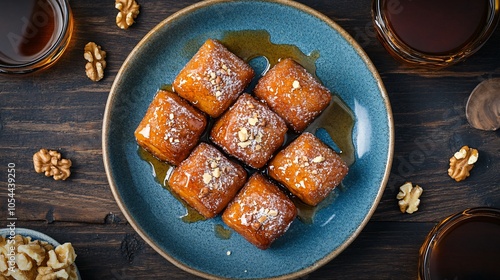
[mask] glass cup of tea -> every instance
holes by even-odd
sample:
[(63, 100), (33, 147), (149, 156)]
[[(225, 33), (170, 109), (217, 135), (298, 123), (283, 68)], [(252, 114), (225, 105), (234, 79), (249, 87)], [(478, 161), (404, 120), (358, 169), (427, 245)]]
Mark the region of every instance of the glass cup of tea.
[(500, 209), (485, 207), (477, 207), (468, 209), (450, 216), (446, 218), (435, 226), (428, 235), (420, 250), (419, 258), (418, 280), (455, 279), (500, 279), (500, 267), (499, 263), (500, 257)]
[(390, 54), (399, 60), (410, 64), (433, 68), (441, 68), (452, 65), (467, 58), (481, 48), (496, 28), (499, 18), (500, 0), (372, 0), (372, 15), (375, 29), (379, 39)]
[(72, 34), (73, 24), (72, 15), (68, 0), (19, 0), (17, 1), (4, 1), (0, 10), (0, 73), (14, 74), (19, 73), (28, 73), (43, 69), (48, 67), (58, 60), (68, 45)]

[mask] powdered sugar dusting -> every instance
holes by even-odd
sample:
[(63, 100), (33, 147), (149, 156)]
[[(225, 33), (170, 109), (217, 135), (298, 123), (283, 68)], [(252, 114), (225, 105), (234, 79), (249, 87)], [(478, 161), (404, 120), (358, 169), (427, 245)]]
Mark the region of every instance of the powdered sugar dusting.
[(235, 104), (230, 109), (218, 122), (214, 127), (212, 134), (212, 140), (219, 145), (228, 153), (238, 158), (253, 167), (260, 168), (270, 159), (275, 150), (282, 145), (287, 128), (283, 120), (273, 112), (265, 105), (256, 100), (248, 94), (242, 94)]
[(154, 134), (156, 137), (160, 137), (164, 140), (169, 142), (172, 145), (182, 145), (180, 140), (187, 141), (184, 139), (196, 139), (201, 132), (192, 130), (189, 124), (197, 122), (204, 122), (204, 117), (200, 114), (193, 114), (192, 110), (190, 110), (183, 104), (171, 96), (165, 94), (165, 98), (159, 99), (158, 105), (155, 109), (154, 114), (155, 118), (150, 119), (148, 126), (150, 126), (150, 133)]
[(347, 167), (340, 157), (331, 149), (310, 133), (304, 133), (282, 151), (278, 155), (269, 165), (270, 175), (285, 185), (288, 189), (301, 198), (304, 196), (312, 196), (314, 199), (327, 197), (331, 190), (339, 184), (347, 173)]
[(280, 190), (261, 175), (257, 173), (249, 179), (247, 184), (235, 200), (233, 206), (239, 209), (231, 212), (230, 218), (238, 220), (241, 225), (245, 226), (263, 236), (267, 239), (273, 240), (282, 234), (287, 230), (296, 214), (295, 206)]
[[(205, 143), (200, 143), (199, 145), (185, 161), (180, 165), (176, 171), (180, 175), (178, 181), (188, 181), (181, 187), (189, 189), (194, 189), (196, 185), (199, 190), (197, 194), (198, 199), (202, 202), (205, 207), (211, 211), (221, 211), (221, 203), (228, 203), (233, 197), (245, 181), (246, 173), (242, 167), (231, 161), (215, 148)], [(179, 182), (173, 182), (174, 185)]]
[(149, 139), (150, 131), (150, 126), (148, 123), (144, 128), (140, 130), (139, 134), (140, 134), (147, 139), (148, 137)]
[(192, 107), (189, 103), (178, 96), (174, 92), (160, 90), (158, 91), (141, 122), (135, 131), (135, 135), (139, 144), (145, 149), (151, 152), (157, 157), (163, 161), (167, 161), (173, 165), (177, 165), (188, 156), (189, 153), (197, 143), (206, 126), (207, 122), (204, 115), (196, 109)]
[(253, 69), (241, 59), (229, 51), (218, 41), (209, 39), (205, 43), (181, 71), (174, 81), (174, 85), (175, 91), (202, 110), (211, 115), (216, 117), (225, 110), (232, 103), (248, 84), (253, 76)]
[(320, 112), (326, 108), (331, 100), (331, 94), (327, 88), (322, 85), (304, 68), (290, 59), (284, 59), (274, 66), (258, 83), (255, 89), (256, 96), (263, 100), (295, 130), (299, 132), (305, 128)]

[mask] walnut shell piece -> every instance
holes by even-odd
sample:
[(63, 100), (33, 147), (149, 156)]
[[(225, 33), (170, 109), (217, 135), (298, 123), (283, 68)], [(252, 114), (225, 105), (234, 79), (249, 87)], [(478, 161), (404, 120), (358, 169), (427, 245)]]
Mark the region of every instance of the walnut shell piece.
[(468, 146), (463, 146), (459, 151), (455, 153), (453, 157), (450, 158), (450, 166), (448, 170), (448, 175), (453, 179), (458, 182), (466, 179), (470, 175), (470, 171), (473, 167), (475, 162), (477, 162), (478, 158), (478, 150), (473, 148), (469, 148)]
[(407, 182), (400, 187), (400, 191), (397, 195), (397, 199), (399, 200), (398, 204), (402, 213), (406, 213), (411, 214), (417, 211), (420, 203), (420, 199), (419, 198), (423, 192), (423, 189), (417, 185), (414, 188), (411, 182)]
[(135, 0), (116, 0), (115, 4), (115, 8), (119, 10), (119, 11), (116, 17), (116, 23), (119, 28), (123, 29), (127, 29), (135, 22), (134, 20), (137, 16), (139, 13), (139, 9), (140, 7)]
[(33, 157), (34, 168), (37, 173), (44, 173), (48, 177), (53, 176), (54, 180), (65, 180), (69, 177), (71, 173), (70, 168), (72, 164), (71, 160), (67, 159), (62, 159), (60, 153), (56, 151), (44, 149), (42, 149), (34, 154)]
[(104, 76), (104, 70), (106, 67), (106, 63), (105, 59), (106, 57), (106, 53), (103, 49), (102, 51), (100, 46), (93, 42), (88, 42), (84, 48), (84, 57), (87, 61), (85, 68), (87, 77), (93, 81), (97, 81), (101, 80)]

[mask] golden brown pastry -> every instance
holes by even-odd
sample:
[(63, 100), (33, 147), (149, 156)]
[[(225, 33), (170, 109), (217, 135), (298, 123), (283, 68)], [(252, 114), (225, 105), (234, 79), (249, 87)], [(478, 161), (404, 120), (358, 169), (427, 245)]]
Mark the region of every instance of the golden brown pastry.
[(259, 81), (254, 90), (256, 96), (266, 102), (270, 108), (283, 118), (288, 125), (296, 132), (302, 132), (329, 104), (331, 100), (331, 94), (329, 90), (321, 84), (305, 69), (300, 65), (291, 59), (283, 59), (265, 74)]
[(174, 90), (182, 97), (186, 99), (202, 111), (213, 117), (218, 117), (235, 101), (251, 81), (254, 75), (253, 69), (246, 63), (226, 48), (217, 40), (208, 39), (189, 62), (185, 66), (174, 80), (173, 85)]
[(188, 156), (191, 151), (198, 143), (207, 123), (206, 117), (194, 107), (174, 93), (169, 91), (159, 90), (150, 105), (144, 117), (137, 128), (134, 134), (138, 144), (146, 150), (150, 152), (156, 157), (173, 165), (177, 165)]
[(256, 172), (249, 180), (240, 192), (223, 213), (222, 218), (225, 223), (241, 235), (252, 244), (261, 249), (268, 249), (270, 244), (285, 233), (297, 215), (297, 209), (291, 200), (273, 184), (262, 175)]
[(214, 147), (205, 143), (200, 143), (194, 150), (189, 157), (185, 160), (173, 171), (168, 183), (172, 190), (191, 206), (206, 218), (212, 218), (222, 211), (246, 182), (246, 172), (243, 167), (225, 157), (223, 154)]
[(248, 94), (245, 93), (240, 96), (237, 101), (222, 117), (217, 120), (212, 129), (210, 137), (214, 143), (223, 148), (225, 152), (239, 159), (248, 165), (254, 168), (261, 168), (266, 164), (273, 154), (284, 142), (287, 127), (284, 121), (264, 104), (256, 100)]
[(270, 162), (268, 168), (268, 172), (271, 177), (278, 181), (291, 191), (295, 195), (307, 204), (314, 206), (320, 202), (338, 185), (339, 185), (348, 172), (348, 167), (338, 154), (311, 133), (305, 132), (296, 139), (288, 146), (277, 154)]

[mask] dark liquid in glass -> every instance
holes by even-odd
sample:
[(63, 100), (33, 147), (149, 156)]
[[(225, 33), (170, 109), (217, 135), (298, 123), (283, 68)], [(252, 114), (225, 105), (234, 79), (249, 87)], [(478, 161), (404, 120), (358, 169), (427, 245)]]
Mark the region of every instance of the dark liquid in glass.
[(15, 65), (27, 63), (35, 60), (44, 55), (57, 40), (58, 36), (62, 29), (63, 23), (63, 18), (60, 11), (57, 10), (54, 5), (59, 5), (51, 0), (18, 0), (16, 1), (3, 1), (0, 11), (0, 63), (7, 65)]
[(498, 218), (486, 217), (482, 217), (477, 219), (464, 220), (456, 225), (447, 233), (433, 250), (430, 257), (430, 269), (431, 279), (472, 279), (476, 280), (489, 279), (500, 279), (500, 221)]
[(389, 27), (404, 44), (417, 51), (424, 53), (436, 55), (453, 53), (460, 50), (479, 35), (486, 24), (495, 0), (385, 0), (382, 8), (389, 24)]

